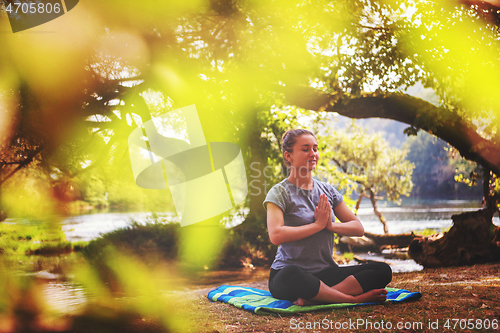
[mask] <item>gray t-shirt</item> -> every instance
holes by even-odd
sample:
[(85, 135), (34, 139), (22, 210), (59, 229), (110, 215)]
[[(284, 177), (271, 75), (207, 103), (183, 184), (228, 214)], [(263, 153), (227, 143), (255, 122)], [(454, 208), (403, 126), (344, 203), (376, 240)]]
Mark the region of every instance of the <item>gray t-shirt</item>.
[[(286, 179), (277, 184), (270, 189), (263, 204), (267, 210), (267, 202), (275, 203), (283, 212), (285, 226), (297, 226), (309, 224), (315, 222), (314, 211), (318, 204), (320, 195), (325, 193), (333, 210), (343, 200), (342, 196), (335, 188), (328, 184), (319, 181), (313, 178), (314, 185), (312, 190), (301, 189)], [(283, 268), (288, 265), (298, 265), (308, 272), (312, 273), (316, 273), (326, 268), (336, 265), (332, 257), (333, 252), (334, 234), (326, 229), (324, 229), (315, 234), (300, 240), (281, 244), (278, 249), (273, 263), (270, 268), (278, 270)]]

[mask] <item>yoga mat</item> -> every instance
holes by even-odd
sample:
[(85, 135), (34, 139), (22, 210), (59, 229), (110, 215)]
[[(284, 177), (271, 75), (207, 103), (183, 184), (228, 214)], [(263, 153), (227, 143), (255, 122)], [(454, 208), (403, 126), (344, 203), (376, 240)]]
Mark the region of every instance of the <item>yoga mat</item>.
[[(272, 297), (269, 291), (248, 287), (226, 285), (222, 285), (209, 292), (207, 296), (210, 301), (220, 301), (257, 314), (263, 314), (278, 313), (289, 314), (339, 308), (343, 308), (371, 304), (384, 304), (382, 303), (344, 303), (328, 304), (305, 306), (298, 306), (289, 301), (276, 299)], [(385, 288), (388, 292), (386, 302), (393, 303), (419, 299), (423, 295), (418, 292), (411, 292), (403, 289), (389, 288)]]

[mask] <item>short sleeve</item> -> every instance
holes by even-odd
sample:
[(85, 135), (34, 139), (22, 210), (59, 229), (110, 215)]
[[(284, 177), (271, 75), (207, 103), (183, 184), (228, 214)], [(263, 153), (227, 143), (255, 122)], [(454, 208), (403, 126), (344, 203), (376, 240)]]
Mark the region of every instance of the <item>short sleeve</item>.
[(263, 203), (264, 207), (265, 208), (267, 212), (267, 203), (270, 202), (276, 205), (285, 213), (286, 209), (286, 194), (287, 194), (285, 189), (277, 184), (270, 189)]
[(343, 197), (341, 193), (336, 189), (332, 186), (330, 184), (329, 189), (330, 187), (331, 200), (330, 205), (331, 203), (332, 209), (334, 209), (343, 201)]

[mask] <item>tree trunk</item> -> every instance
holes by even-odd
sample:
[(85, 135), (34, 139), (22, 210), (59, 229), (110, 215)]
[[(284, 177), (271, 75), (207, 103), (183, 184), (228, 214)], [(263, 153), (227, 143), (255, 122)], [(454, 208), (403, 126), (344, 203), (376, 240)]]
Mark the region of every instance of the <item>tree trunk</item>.
[(483, 200), (482, 204), (485, 208), (498, 211), (498, 209), (496, 205), (496, 199), (493, 193), (494, 191), (494, 187), (493, 189), (494, 182), (494, 180), (492, 185), (491, 179), (492, 177), (491, 171), (489, 169), (485, 169), (484, 171), (483, 169)]
[(2, 188), (0, 184), (0, 222), (4, 221), (8, 217), (6, 212), (4, 210), (3, 212), (2, 205)]
[(386, 234), (382, 235), (374, 234), (367, 232), (365, 232), (365, 236), (374, 241), (375, 244), (380, 247), (385, 247), (390, 246), (388, 247), (403, 248), (408, 247), (412, 241), (415, 237), (414, 233), (396, 234)]
[(357, 215), (357, 213), (360, 207), (361, 202), (364, 197), (369, 197), (369, 196), (365, 194), (364, 189), (360, 194), (358, 199), (356, 203), (355, 210), (355, 215)]
[(500, 227), (496, 227), (491, 221), (495, 210), (487, 209), (474, 212), (468, 212), (452, 216), (453, 222), (452, 228), (440, 238), (434, 237), (416, 237), (410, 244), (408, 253), (416, 262), (426, 267), (438, 267), (468, 265), (485, 262), (500, 261)]
[(370, 200), (372, 204), (375, 215), (378, 217), (383, 226), (384, 234), (388, 234), (389, 233), (386, 219), (380, 211), (378, 211), (377, 202), (377, 200), (374, 193), (372, 189), (369, 189), (369, 194)]
[(251, 124), (248, 124), (248, 132), (246, 136), (249, 139), (248, 146), (250, 150), (250, 161), (244, 164), (249, 165), (247, 172), (247, 180), (249, 188), (248, 197), (250, 210), (244, 222), (241, 224), (231, 229), (227, 243), (222, 255), (220, 265), (227, 267), (232, 266), (253, 265), (260, 266), (268, 264), (274, 257), (277, 248), (270, 241), (268, 236), (266, 218), (266, 211), (263, 206), (263, 203), (271, 185), (266, 178), (265, 169), (267, 165), (267, 160), (265, 142), (261, 137), (261, 127), (258, 123), (257, 111), (255, 113)]
[(342, 236), (339, 241), (347, 246), (350, 252), (357, 251), (371, 251), (380, 253), (384, 248), (405, 248), (409, 246), (412, 241), (415, 237), (414, 233), (398, 234), (386, 234), (382, 235), (365, 232), (363, 237), (354, 237)]

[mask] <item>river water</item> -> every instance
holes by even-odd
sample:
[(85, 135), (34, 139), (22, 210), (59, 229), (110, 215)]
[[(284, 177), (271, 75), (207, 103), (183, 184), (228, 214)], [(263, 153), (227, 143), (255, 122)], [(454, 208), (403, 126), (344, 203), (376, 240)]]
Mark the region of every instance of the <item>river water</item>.
[[(473, 201), (455, 200), (435, 201), (408, 201), (399, 206), (389, 202), (381, 202), (377, 205), (388, 221), (389, 233), (394, 234), (403, 233), (431, 228), (438, 230), (449, 228), (452, 224), (451, 215), (477, 210), (481, 207), (478, 202)], [(105, 233), (128, 226), (134, 221), (140, 223), (145, 223), (154, 219), (153, 213), (137, 212), (117, 212), (107, 211), (68, 217), (62, 221), (64, 231), (67, 239), (71, 241), (88, 240), (94, 239)], [(358, 210), (358, 215), (366, 231), (377, 234), (383, 234), (383, 226), (373, 212), (373, 208), (365, 201)], [(173, 213), (156, 213), (156, 218), (161, 222), (178, 222), (179, 218)], [(241, 213), (230, 220), (232, 226), (242, 222), (244, 218)], [(499, 225), (499, 218), (495, 215), (494, 224)]]
[[(452, 224), (451, 215), (478, 210), (480, 206), (477, 201), (453, 200), (430, 200), (422, 201), (408, 200), (399, 205), (388, 202), (379, 202), (378, 207), (387, 220), (388, 227), (391, 234), (398, 234), (427, 229), (434, 229), (438, 232), (450, 228)], [(138, 223), (145, 223), (154, 219), (164, 222), (178, 222), (179, 218), (172, 213), (164, 213), (156, 214), (140, 212), (131, 213), (115, 212), (98, 212), (98, 213), (79, 215), (66, 218), (62, 223), (67, 239), (71, 241), (88, 240), (94, 239), (107, 232), (128, 226), (134, 221)], [(366, 253), (358, 253), (355, 257), (365, 260), (382, 260), (390, 264), (394, 272), (418, 271), (424, 268), (407, 257), (405, 253), (383, 252), (382, 254)], [(358, 215), (366, 231), (377, 234), (383, 234), (383, 227), (375, 214), (368, 200), (362, 203)], [(232, 227), (242, 222), (244, 218), (244, 212), (239, 212), (234, 216), (229, 218)], [(496, 225), (500, 225), (499, 219), (496, 215), (493, 221)], [(242, 274), (242, 279), (248, 279), (248, 274)]]

